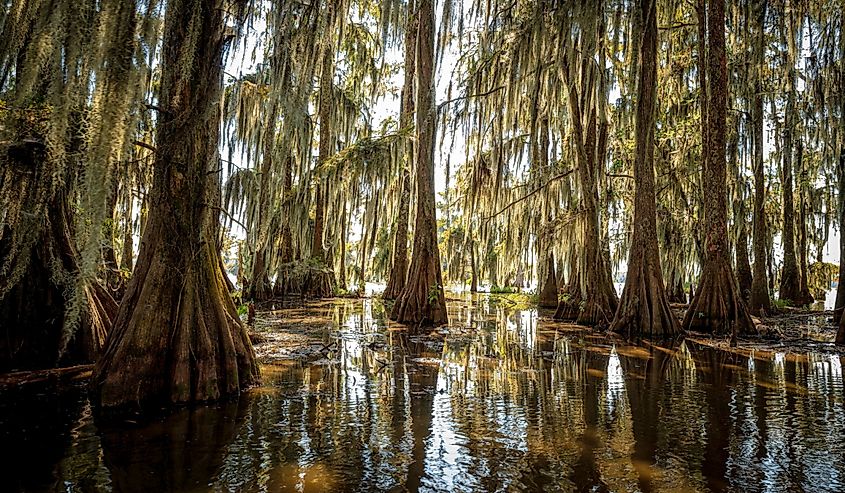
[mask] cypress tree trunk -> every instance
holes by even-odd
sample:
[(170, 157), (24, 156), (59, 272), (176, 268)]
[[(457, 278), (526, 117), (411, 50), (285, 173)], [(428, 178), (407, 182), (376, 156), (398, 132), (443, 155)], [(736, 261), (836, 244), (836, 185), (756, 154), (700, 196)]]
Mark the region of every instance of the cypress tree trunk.
[[(741, 224), (739, 232), (737, 236), (736, 249), (736, 266), (738, 282), (739, 287), (742, 298), (747, 301), (749, 298), (753, 283), (753, 279), (750, 260), (748, 254), (748, 243), (747, 228), (746, 224)], [(743, 213), (739, 214), (737, 220), (742, 221), (745, 216), (744, 211), (744, 207), (742, 207)]]
[(105, 408), (144, 403), (166, 404), (213, 400), (236, 393), (258, 381), (259, 372), (251, 344), (222, 278), (216, 241), (217, 225), (208, 203), (213, 202), (214, 169), (218, 168), (219, 104), (222, 91), (222, 57), (226, 43), (224, 14), (228, 4), (221, 0), (171, 0), (167, 5), (163, 43), (160, 105), (163, 109), (159, 123), (150, 210), (135, 271), (123, 299), (105, 351), (95, 369), (93, 400)]
[(764, 123), (762, 84), (762, 72), (765, 62), (765, 36), (764, 23), (766, 12), (767, 0), (756, 0), (757, 7), (753, 15), (755, 41), (754, 80), (754, 93), (751, 111), (753, 146), (754, 201), (753, 218), (753, 269), (751, 293), (749, 301), (749, 308), (752, 313), (758, 315), (763, 314), (771, 309), (771, 302), (768, 284), (766, 257), (766, 242), (767, 234), (765, 216), (765, 186), (763, 153)]
[(475, 246), (473, 241), (470, 244), (471, 270), (471, 280), (470, 293), (478, 293), (478, 268), (476, 259)]
[(702, 95), (702, 108), (710, 108), (707, 112), (706, 161), (704, 189), (706, 230), (705, 251), (706, 255), (699, 286), (684, 319), (683, 325), (684, 329), (718, 334), (752, 332), (754, 328), (746, 307), (740, 295), (738, 285), (730, 262), (727, 235), (727, 221), (725, 137), (728, 83), (726, 61), (724, 0), (713, 0), (708, 7), (708, 93)]
[[(543, 221), (541, 231), (537, 236), (537, 248), (538, 254), (537, 258), (541, 265), (538, 270), (540, 286), (538, 305), (543, 308), (556, 308), (558, 304), (558, 287), (553, 249), (551, 247), (551, 213), (548, 209), (541, 221)], [(546, 170), (548, 166), (550, 138), (549, 133), (549, 122), (548, 117), (544, 117), (540, 124), (539, 138), (536, 151), (536, 161), (539, 165), (541, 170)]]
[[(840, 251), (839, 272), (834, 314), (836, 320), (841, 319), (845, 310), (845, 275), (845, 234), (840, 234), (840, 238), (839, 245)], [(843, 142), (839, 157), (837, 169), (838, 191), (838, 208), (840, 231), (845, 223), (845, 142)], [(843, 129), (845, 129), (845, 113), (842, 113), (843, 125)], [(845, 112), (845, 98), (843, 98), (842, 107), (842, 111)], [(845, 52), (845, 45), (843, 45), (843, 52)]]
[[(564, 50), (562, 62), (569, 110), (581, 188), (581, 197), (583, 233), (583, 249), (579, 275), (581, 279), (580, 293), (583, 304), (576, 297), (565, 297), (558, 307), (554, 318), (565, 319), (577, 312), (576, 323), (591, 326), (610, 323), (618, 306), (618, 301), (600, 233), (600, 223), (598, 185), (598, 174), (603, 171), (604, 162), (599, 162), (599, 156), (604, 156), (604, 150), (598, 150), (601, 138), (597, 139), (597, 114), (595, 100), (599, 97), (605, 97), (605, 90), (601, 86), (595, 95), (595, 80), (602, 82), (603, 78), (597, 78), (591, 56), (585, 53), (595, 53), (596, 39), (589, 38), (584, 46), (580, 47), (582, 55), (580, 74), (582, 95), (580, 94), (569, 59), (570, 55)], [(598, 21), (604, 12), (600, 2), (594, 8), (593, 14)], [(596, 31), (601, 32), (601, 20), (596, 25)]]
[[(79, 253), (76, 248), (71, 209), (63, 191), (58, 191), (47, 207), (45, 222), (39, 221), (41, 229), (23, 228), (27, 235), (35, 235), (36, 239), (27, 253), (26, 265), (20, 276), (6, 277), (0, 283), (0, 372), (15, 369), (39, 369), (93, 362), (100, 354), (118, 306), (105, 288), (96, 282), (79, 281)], [(0, 265), (21, 253), (13, 250), (15, 229), (7, 225), (0, 240)], [(36, 167), (29, 162), (25, 169), (26, 176), (19, 176), (20, 184), (34, 175), (28, 172)], [(19, 164), (8, 162), (7, 173), (14, 173)], [(71, 319), (75, 313), (79, 318), (75, 324)], [(32, 190), (38, 186), (34, 182), (31, 187), (23, 187)], [(50, 172), (49, 166), (43, 166), (43, 171)], [(7, 176), (0, 176), (0, 183), (6, 180)]]
[(269, 113), (268, 118), (261, 166), (260, 170), (259, 197), (256, 244), (249, 287), (246, 293), (247, 300), (264, 301), (272, 297), (272, 286), (269, 278), (268, 251), (267, 224), (270, 205), (270, 188), (272, 176), (272, 165), (276, 128), (276, 108), (274, 104)]
[[(279, 263), (283, 265), (292, 262), (295, 258), (294, 253), (292, 233), (290, 228), (289, 221), (282, 220), (281, 225), (279, 253)], [(285, 166), (283, 180), (282, 196), (285, 202), (290, 200), (289, 196), (292, 190), (293, 172), (293, 160), (289, 154), (285, 159)], [(289, 210), (289, 205), (285, 205)]]
[(434, 103), (434, 28), (435, 17), (433, 0), (420, 0), (418, 5), (417, 70), (416, 132), (417, 138), (416, 160), (417, 214), (415, 223), (413, 255), (407, 282), (394, 305), (391, 314), (393, 320), (407, 324), (439, 326), (448, 323), (437, 238), (437, 231), (434, 184), (434, 150), (436, 126), (436, 111)]
[(133, 213), (133, 200), (131, 190), (126, 190), (124, 193), (124, 207), (123, 211), (125, 224), (124, 225), (122, 249), (120, 265), (121, 269), (131, 273), (133, 267), (133, 252), (134, 248), (133, 241), (133, 225), (132, 221)]
[(814, 298), (810, 292), (808, 284), (808, 257), (809, 253), (808, 249), (807, 230), (807, 199), (806, 195), (807, 179), (803, 162), (803, 144), (799, 138), (797, 149), (797, 168), (799, 171), (799, 221), (798, 242), (799, 250), (798, 254), (799, 266), (799, 296), (796, 302), (802, 306), (810, 305), (814, 302)]
[(625, 286), (612, 324), (610, 329), (624, 334), (628, 339), (674, 337), (679, 331), (678, 322), (670, 308), (664, 285), (657, 238), (654, 166), (654, 148), (657, 64), (657, 15), (656, 0), (639, 0), (637, 9), (638, 21), (641, 32), (636, 123), (636, 149), (634, 170), (635, 188), (634, 228)]
[[(331, 127), (332, 97), (334, 69), (333, 60), (334, 54), (333, 45), (327, 40), (323, 49), (320, 82), (319, 106), (318, 110), (320, 123), (318, 158), (318, 168), (330, 157), (332, 133)], [(311, 257), (321, 262), (325, 261), (325, 251), (323, 241), (325, 206), (324, 179), (318, 174), (314, 193), (315, 207), (315, 216)], [(330, 6), (329, 20), (333, 17)]]
[[(708, 121), (709, 108), (707, 104), (708, 98), (707, 79), (708, 75), (707, 58), (707, 17), (706, 0), (697, 0), (695, 8), (697, 20), (697, 30), (698, 64), (697, 69), (701, 103), (700, 105), (701, 119), (702, 149), (701, 158), (702, 162), (701, 189), (697, 195), (699, 205), (698, 230), (703, 222), (706, 225), (706, 207), (704, 195), (704, 189), (706, 180), (708, 153), (706, 152), (709, 132)], [(696, 238), (696, 250), (699, 255), (700, 266), (705, 264), (707, 255), (705, 250), (702, 246), (706, 240), (706, 235), (698, 234)], [(692, 295), (689, 302), (692, 302)]]
[(346, 272), (347, 239), (348, 229), (348, 217), (347, 204), (345, 199), (341, 199), (342, 201), (340, 250), (339, 253), (340, 257), (338, 271), (338, 288), (343, 291), (347, 291)]
[[(412, 139), (408, 139), (405, 145), (405, 161), (402, 167), (401, 185), (399, 209), (396, 221), (392, 265), (387, 286), (382, 296), (386, 299), (396, 299), (403, 289), (407, 279), (408, 265), (407, 241), (410, 210), (411, 181), (410, 168), (414, 160), (414, 144)], [(405, 41), (404, 80), (402, 92), (402, 106), (400, 114), (400, 129), (409, 128), (413, 122), (415, 107), (415, 86), (414, 81), (416, 74), (416, 43), (418, 18), (414, 0), (410, 0), (408, 6), (408, 15), (406, 23)]]
[(545, 263), (545, 276), (541, 276), (542, 286), (539, 295), (538, 303), (541, 308), (556, 308), (558, 304), (558, 286), (556, 281), (556, 277), (554, 255), (551, 253), (547, 253)]
[(780, 283), (779, 294), (780, 299), (798, 303), (800, 296), (800, 282), (795, 250), (795, 234), (794, 227), (795, 223), (793, 197), (793, 161), (794, 129), (796, 124), (795, 93), (795, 63), (796, 49), (791, 20), (784, 20), (788, 25), (786, 32), (788, 48), (786, 58), (787, 80), (787, 101), (785, 113), (785, 122), (783, 131), (782, 162), (781, 174), (782, 178), (783, 202), (783, 253), (784, 257)]

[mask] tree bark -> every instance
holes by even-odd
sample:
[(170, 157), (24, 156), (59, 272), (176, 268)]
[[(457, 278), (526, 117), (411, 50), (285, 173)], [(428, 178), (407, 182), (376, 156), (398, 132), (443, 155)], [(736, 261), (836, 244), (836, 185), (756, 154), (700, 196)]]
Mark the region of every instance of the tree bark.
[(470, 249), (471, 267), (471, 278), (470, 293), (478, 293), (478, 270), (476, 258), (475, 247), (474, 242), (470, 242), (469, 245)]
[(656, 0), (639, 0), (637, 12), (641, 32), (636, 123), (636, 149), (634, 171), (635, 188), (634, 207), (634, 228), (625, 286), (611, 327), (613, 331), (624, 334), (628, 339), (653, 338), (670, 338), (679, 333), (678, 321), (670, 309), (663, 278), (657, 236), (654, 164), (657, 61), (657, 41), (658, 37)]
[[(747, 224), (741, 224), (739, 228), (739, 232), (737, 236), (735, 257), (737, 276), (740, 293), (743, 299), (747, 301), (750, 297), (753, 281), (752, 269), (748, 253), (748, 247)], [(741, 207), (743, 214), (737, 214), (737, 221), (741, 221), (745, 223), (744, 207)]]
[[(547, 210), (540, 219), (542, 226), (537, 237), (537, 259), (539, 263), (538, 276), (538, 282), (541, 283), (538, 298), (538, 305), (543, 308), (556, 308), (559, 302), (558, 289), (553, 247), (551, 249), (551, 223), (552, 219), (548, 204), (543, 207)], [(535, 151), (535, 161), (539, 166), (540, 173), (545, 173), (549, 164), (549, 150), (550, 142), (548, 117), (543, 117), (540, 123), (539, 137)]]
[[(414, 162), (414, 145), (413, 140), (409, 138), (405, 144), (404, 162), (402, 166), (400, 199), (395, 229), (392, 266), (387, 286), (383, 295), (384, 299), (392, 300), (396, 299), (403, 289), (407, 279), (408, 269), (408, 263), (407, 242), (410, 210), (411, 182), (410, 168)], [(416, 41), (418, 21), (418, 15), (415, 9), (415, 0), (410, 0), (408, 4), (408, 15), (406, 23), (405, 41), (404, 80), (402, 92), (402, 106), (400, 114), (400, 128), (405, 129), (410, 127), (413, 123), (415, 107), (416, 48)]]
[[(70, 207), (63, 191), (59, 191), (48, 207), (42, 231), (27, 230), (27, 234), (39, 235), (28, 254), (27, 265), (22, 275), (13, 285), (7, 287), (5, 278), (0, 284), (0, 372), (16, 369), (40, 369), (94, 362), (101, 352), (117, 309), (117, 304), (103, 286), (96, 282), (86, 282), (79, 279), (79, 253), (74, 239)], [(11, 253), (13, 230), (7, 226), (0, 242), (0, 259), (7, 260)], [(75, 324), (71, 319), (75, 312), (79, 318)]]
[(726, 145), (725, 134), (728, 94), (725, 37), (725, 25), (724, 0), (714, 0), (708, 4), (708, 92), (702, 95), (702, 108), (708, 108), (707, 115), (706, 156), (705, 181), (704, 185), (706, 234), (705, 249), (706, 255), (699, 286), (684, 319), (683, 325), (684, 329), (719, 334), (731, 333), (734, 337), (739, 333), (752, 332), (754, 327), (744, 302), (740, 295), (738, 285), (730, 262), (727, 235), (726, 160)]
[(780, 282), (779, 293), (780, 299), (798, 303), (800, 296), (800, 282), (795, 250), (795, 232), (793, 176), (794, 128), (796, 124), (795, 112), (795, 63), (796, 49), (793, 30), (791, 21), (787, 19), (786, 37), (788, 46), (786, 59), (787, 83), (787, 99), (783, 137), (781, 168), (783, 199), (783, 265)]
[[(582, 219), (584, 240), (582, 262), (580, 266), (582, 305), (579, 300), (576, 323), (591, 326), (610, 323), (618, 306), (618, 300), (612, 281), (609, 265), (605, 258), (600, 234), (597, 177), (604, 163), (597, 163), (597, 117), (595, 107), (590, 104), (583, 104), (568, 61), (568, 55), (564, 53), (563, 68), (567, 93), (567, 100), (572, 128), (581, 188)], [(586, 62), (587, 55), (581, 68), (581, 89), (584, 93), (584, 101), (594, 101), (588, 94), (594, 90), (593, 82), (594, 76), (590, 71), (591, 64)], [(560, 303), (567, 306), (559, 306), (554, 318), (562, 319), (576, 312), (573, 297), (564, 297)]]
[(803, 160), (803, 144), (799, 138), (797, 147), (796, 162), (799, 175), (799, 210), (798, 251), (799, 273), (799, 298), (796, 300), (799, 305), (804, 306), (811, 305), (814, 301), (813, 295), (810, 292), (808, 284), (808, 259), (807, 216), (808, 200), (806, 196), (807, 180)]
[(162, 405), (215, 400), (257, 383), (259, 374), (252, 346), (223, 280), (216, 245), (217, 226), (209, 204), (213, 199), (214, 171), (218, 167), (219, 100), (222, 95), (223, 53), (227, 42), (225, 33), (227, 8), (223, 0), (173, 0), (168, 2), (165, 19), (159, 104), (165, 109), (159, 122), (150, 210), (135, 271), (124, 297), (102, 358), (95, 367), (93, 401), (107, 408), (153, 403)]
[[(133, 266), (133, 252), (134, 248), (133, 241), (133, 199), (131, 190), (124, 190), (124, 207), (123, 211), (124, 217), (124, 225), (122, 249), (120, 265), (121, 269), (131, 273)], [(128, 188), (128, 184), (123, 185)]]
[(268, 246), (267, 232), (269, 228), (267, 224), (270, 211), (270, 187), (272, 179), (272, 169), (274, 146), (276, 135), (276, 108), (274, 103), (267, 117), (265, 140), (260, 171), (258, 217), (256, 226), (255, 249), (249, 286), (246, 295), (246, 299), (258, 301), (265, 301), (273, 296), (272, 287), (269, 277)]
[(753, 218), (753, 269), (751, 293), (749, 301), (749, 308), (752, 314), (759, 315), (764, 314), (771, 310), (771, 303), (767, 273), (766, 250), (767, 232), (765, 214), (765, 184), (763, 151), (764, 123), (762, 76), (762, 72), (765, 65), (765, 36), (764, 23), (766, 14), (767, 0), (756, 0), (757, 7), (753, 15), (755, 41), (754, 62), (754, 92), (751, 111), (753, 146), (754, 201)]
[[(331, 42), (325, 41), (322, 56), (322, 66), (320, 80), (319, 109), (320, 131), (319, 129), (318, 169), (331, 156), (331, 150), (332, 131), (331, 126), (333, 80), (334, 74), (334, 47)], [(321, 262), (325, 261), (325, 252), (323, 240), (325, 213), (324, 181), (319, 172), (315, 178), (316, 183), (314, 195), (315, 205), (315, 215), (311, 257)], [(329, 18), (331, 23), (332, 14), (330, 6)]]
[(438, 326), (448, 323), (439, 252), (437, 241), (437, 231), (434, 180), (434, 149), (436, 133), (436, 111), (434, 103), (434, 46), (435, 14), (432, 0), (420, 0), (418, 5), (419, 19), (417, 42), (417, 116), (416, 182), (417, 186), (417, 214), (415, 223), (413, 255), (407, 283), (394, 304), (391, 315), (392, 320), (417, 326)]
[[(839, 247), (840, 251), (839, 272), (834, 314), (836, 320), (840, 319), (845, 311), (845, 234), (840, 233)], [(845, 142), (843, 142), (840, 152), (837, 169), (838, 191), (838, 208), (840, 231), (842, 231), (845, 220)], [(843, 127), (845, 130), (845, 113), (842, 113)], [(845, 98), (843, 98), (842, 107), (842, 111), (845, 111)], [(843, 52), (845, 52), (845, 45), (843, 45)]]

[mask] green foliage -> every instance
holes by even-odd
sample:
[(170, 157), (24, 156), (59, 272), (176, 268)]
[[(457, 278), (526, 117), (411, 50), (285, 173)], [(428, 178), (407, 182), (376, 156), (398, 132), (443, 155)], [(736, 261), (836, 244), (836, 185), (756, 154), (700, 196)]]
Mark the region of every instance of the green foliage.
[(785, 309), (785, 308), (793, 306), (792, 302), (788, 300), (778, 299), (772, 299), (772, 304), (776, 309), (781, 310)]
[(439, 302), (440, 294), (443, 288), (439, 285), (432, 285), (429, 289), (427, 294), (427, 298), (429, 305), (433, 305)]
[(495, 286), (495, 285), (490, 288), (490, 294), (509, 294), (520, 293), (520, 289), (516, 287), (506, 286)]

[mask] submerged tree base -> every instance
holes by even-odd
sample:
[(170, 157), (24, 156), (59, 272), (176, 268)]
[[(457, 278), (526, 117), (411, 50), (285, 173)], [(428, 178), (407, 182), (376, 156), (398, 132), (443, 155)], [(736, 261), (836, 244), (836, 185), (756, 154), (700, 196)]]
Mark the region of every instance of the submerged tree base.
[(326, 298), (334, 296), (335, 288), (335, 277), (333, 272), (320, 262), (312, 260), (307, 260), (288, 263), (280, 266), (274, 288), (273, 293), (276, 297), (295, 296), (312, 299)]
[(417, 327), (426, 326), (440, 326), (448, 323), (444, 289), (440, 283), (439, 264), (434, 264), (430, 262), (422, 262), (417, 266), (416, 276), (412, 276), (392, 308), (390, 318), (398, 322), (411, 326), (415, 331)]
[[(40, 369), (94, 362), (101, 352), (117, 310), (117, 304), (105, 288), (95, 281), (84, 282), (78, 279), (79, 254), (74, 243), (68, 209), (64, 200), (60, 198), (49, 208), (46, 228), (32, 247), (27, 266), (10, 290), (0, 300), (0, 325), (3, 329), (0, 335), (0, 372), (12, 369)], [(6, 258), (13, 247), (8, 239), (13, 237), (8, 227), (0, 244), (0, 258)]]
[(741, 334), (751, 334), (756, 333), (755, 327), (745, 304), (738, 290), (738, 285), (727, 261), (722, 260), (707, 263), (702, 274), (699, 287), (684, 318), (683, 325), (684, 330), (723, 335)]
[(182, 403), (212, 401), (258, 383), (259, 372), (251, 345), (217, 266), (216, 256), (207, 243), (197, 259), (191, 260), (178, 278), (171, 274), (172, 270), (161, 259), (164, 255), (142, 255), (123, 302), (106, 350), (95, 371), (95, 402), (104, 407), (120, 407), (129, 405)]

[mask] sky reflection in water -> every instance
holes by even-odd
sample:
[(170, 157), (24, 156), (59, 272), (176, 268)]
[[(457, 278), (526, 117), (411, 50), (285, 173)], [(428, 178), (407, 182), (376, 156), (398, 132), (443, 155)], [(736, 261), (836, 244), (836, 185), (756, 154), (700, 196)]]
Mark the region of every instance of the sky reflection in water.
[(446, 337), (433, 340), (406, 336), (385, 320), (382, 304), (376, 300), (339, 301), (314, 308), (337, 328), (326, 335), (338, 342), (327, 359), (310, 364), (292, 363), (264, 366), (264, 385), (234, 402), (182, 411), (151, 423), (104, 424), (94, 420), (81, 388), (60, 398), (43, 395), (5, 396), (0, 405), (0, 437), (12, 455), (0, 469), (11, 491), (418, 491), (542, 490), (547, 491), (845, 491), (845, 414), (841, 357), (824, 354), (756, 353), (750, 357), (715, 351), (689, 342), (672, 349), (613, 346), (605, 339), (590, 337), (537, 317), (536, 310), (519, 310), (506, 301), (467, 298), (449, 305), (455, 326)]

